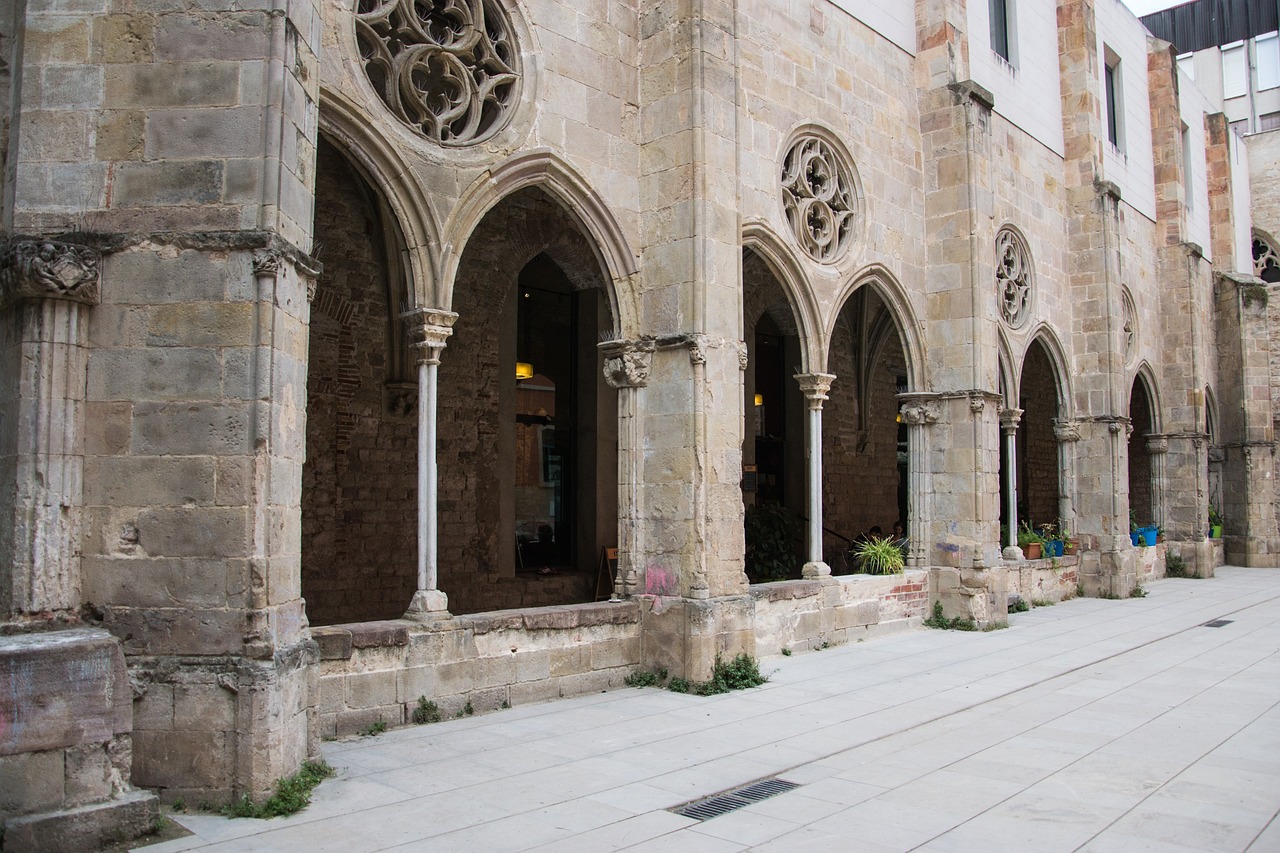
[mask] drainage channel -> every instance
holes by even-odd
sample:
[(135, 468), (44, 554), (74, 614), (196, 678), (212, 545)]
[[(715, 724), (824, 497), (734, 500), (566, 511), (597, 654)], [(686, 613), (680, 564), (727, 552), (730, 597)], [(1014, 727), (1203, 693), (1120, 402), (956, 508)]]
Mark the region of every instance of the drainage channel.
[(767, 778), (730, 791), (705, 798), (670, 809), (671, 812), (702, 821), (736, 810), (797, 788), (799, 784), (777, 778)]

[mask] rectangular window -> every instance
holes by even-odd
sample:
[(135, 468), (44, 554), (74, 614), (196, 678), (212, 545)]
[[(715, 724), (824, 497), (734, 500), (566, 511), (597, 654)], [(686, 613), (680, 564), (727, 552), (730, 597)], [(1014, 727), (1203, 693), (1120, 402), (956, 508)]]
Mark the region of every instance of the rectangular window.
[(1222, 47), (1223, 98), (1231, 98), (1244, 96), (1247, 92), (1247, 81), (1248, 73), (1247, 54), (1243, 41)]
[(1189, 127), (1185, 124), (1181, 124), (1182, 173), (1184, 196), (1184, 205), (1189, 212), (1194, 208), (1193, 182), (1193, 165), (1191, 137)]
[(1105, 106), (1108, 139), (1118, 150), (1123, 150), (1124, 144), (1123, 131), (1123, 90), (1120, 59), (1110, 49), (1106, 49), (1105, 54), (1104, 82)]
[(1187, 53), (1177, 56), (1176, 60), (1178, 69), (1188, 76), (1189, 79), (1195, 80), (1195, 65), (1193, 53)]
[(1009, 0), (989, 0), (991, 45), (994, 52), (1006, 61), (1011, 62), (1009, 18), (1008, 12)]
[(1280, 39), (1275, 32), (1255, 38), (1256, 61), (1258, 85), (1259, 90), (1280, 87)]
[(1280, 112), (1272, 112), (1260, 116), (1259, 123), (1259, 128), (1260, 132), (1265, 132), (1280, 129)]

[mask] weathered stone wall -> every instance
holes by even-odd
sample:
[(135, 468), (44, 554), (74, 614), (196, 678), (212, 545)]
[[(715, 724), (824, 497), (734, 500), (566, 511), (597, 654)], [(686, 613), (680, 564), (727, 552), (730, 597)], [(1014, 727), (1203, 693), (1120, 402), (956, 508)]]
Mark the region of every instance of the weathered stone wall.
[(638, 604), (634, 602), (562, 606), (553, 610), (508, 610), (458, 617), (428, 626), (397, 620), (317, 628), (314, 633), (321, 647), (319, 714), (324, 736), (352, 734), (380, 720), (392, 726), (410, 722), (420, 696), (435, 702), (446, 719), (461, 714), (468, 704), (477, 712), (621, 687), (626, 674), (641, 664)]
[(795, 651), (810, 650), (857, 641), (919, 626), (928, 602), (927, 572), (909, 569), (903, 575), (887, 576), (857, 575), (817, 580), (802, 580), (752, 585), (757, 654), (765, 656)]
[(1254, 226), (1262, 230), (1274, 239), (1280, 239), (1280, 132), (1270, 131), (1251, 135), (1246, 140), (1249, 164), (1249, 179), (1251, 194), (1251, 210)]
[(1008, 594), (1016, 594), (1029, 604), (1040, 602), (1056, 603), (1075, 597), (1077, 591), (1079, 556), (1065, 556), (1060, 558), (1049, 558), (1008, 564)]
[(335, 148), (322, 143), (317, 164), (316, 240), (321, 244), (325, 270), (318, 280), (310, 317), (307, 380), (307, 453), (302, 482), (302, 589), (312, 625), (394, 618), (404, 612), (416, 587), (416, 376), (405, 375), (403, 353), (390, 352), (402, 339), (392, 336), (393, 324), (399, 324), (399, 290), (389, 291), (386, 230), (395, 226), (382, 220), (369, 188)]

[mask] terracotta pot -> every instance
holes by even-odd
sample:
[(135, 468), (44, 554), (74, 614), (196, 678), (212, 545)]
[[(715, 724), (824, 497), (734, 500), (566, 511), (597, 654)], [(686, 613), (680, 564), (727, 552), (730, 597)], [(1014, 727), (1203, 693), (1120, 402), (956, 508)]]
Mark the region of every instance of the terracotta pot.
[(1078, 550), (1078, 541), (1074, 539), (1069, 539), (1064, 542), (1063, 552), (1065, 556), (1075, 555)]
[(1042, 555), (1042, 543), (1034, 542), (1035, 543), (1030, 543), (1023, 548), (1025, 557), (1029, 560), (1033, 560), (1040, 559)]

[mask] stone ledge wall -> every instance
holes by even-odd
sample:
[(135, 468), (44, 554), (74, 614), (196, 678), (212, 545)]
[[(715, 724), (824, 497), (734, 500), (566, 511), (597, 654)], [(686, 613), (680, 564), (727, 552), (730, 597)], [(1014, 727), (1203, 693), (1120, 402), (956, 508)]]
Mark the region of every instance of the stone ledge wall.
[(1029, 604), (1035, 601), (1061, 602), (1075, 596), (1079, 577), (1078, 572), (1080, 556), (1063, 556), (1065, 557), (1016, 562), (1007, 564), (1008, 580), (1008, 593), (1018, 595)]
[(929, 596), (927, 571), (911, 570), (901, 575), (887, 576), (856, 575), (752, 585), (750, 592), (755, 604), (756, 654), (762, 657), (781, 653), (785, 649), (790, 651), (820, 648), (824, 643), (840, 644), (919, 626), (924, 615)]
[(1166, 562), (1167, 544), (1159, 543), (1154, 546), (1137, 547), (1137, 575), (1139, 583), (1143, 583), (1162, 578), (1166, 576)]
[(640, 607), (634, 602), (604, 602), (542, 609), (509, 610), (463, 616), (428, 625), (402, 620), (337, 625), (312, 629), (321, 650), (319, 718), (322, 737), (353, 734), (380, 720), (392, 726), (408, 722), (420, 696), (436, 703), (445, 719), (456, 715), (468, 703), (480, 711), (621, 687), (625, 676), (640, 663)]

